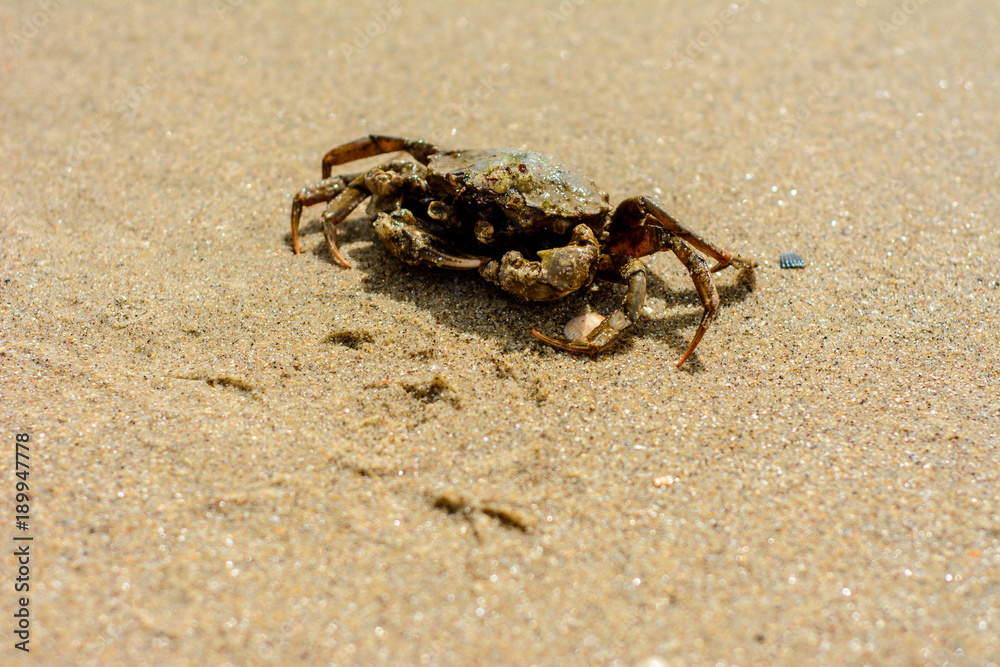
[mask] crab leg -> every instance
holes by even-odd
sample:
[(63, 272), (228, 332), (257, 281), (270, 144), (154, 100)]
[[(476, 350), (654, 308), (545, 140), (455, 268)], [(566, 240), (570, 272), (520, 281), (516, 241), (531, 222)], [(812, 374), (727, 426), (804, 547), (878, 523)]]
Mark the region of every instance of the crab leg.
[[(600, 271), (603, 278), (620, 282), (626, 278), (629, 285), (622, 307), (602, 322), (585, 338), (573, 340), (560, 337), (551, 337), (532, 330), (533, 335), (552, 346), (572, 352), (584, 354), (596, 354), (612, 346), (637, 319), (645, 297), (645, 267), (639, 260), (623, 255), (602, 256)], [(686, 243), (668, 234), (656, 234), (660, 245), (658, 249), (669, 248), (687, 268), (704, 309), (703, 315), (698, 328), (687, 349), (677, 364), (679, 368), (691, 355), (716, 317), (720, 300), (706, 261)], [(653, 235), (639, 234), (640, 228), (633, 233), (632, 246)], [(655, 228), (644, 228), (654, 233)]]
[(299, 239), (298, 231), (303, 207), (332, 201), (339, 194), (354, 180), (363, 174), (341, 175), (326, 179), (317, 184), (305, 188), (294, 196), (291, 211), (291, 235), (294, 254), (300, 254)]
[(333, 148), (324, 157), (322, 163), (322, 175), (324, 179), (329, 177), (333, 166), (381, 154), (402, 151), (409, 153), (419, 162), (426, 165), (431, 155), (439, 151), (438, 147), (419, 140), (411, 140), (403, 138), (379, 135), (371, 135)]
[(618, 207), (613, 216), (612, 225), (624, 223), (628, 228), (642, 224), (650, 216), (659, 226), (715, 259), (716, 263), (710, 270), (713, 274), (727, 267), (734, 262), (751, 271), (756, 264), (751, 260), (735, 255), (691, 230), (665, 210), (659, 202), (649, 196), (638, 196), (624, 200)]
[(686, 351), (677, 364), (679, 368), (691, 355), (699, 343), (717, 314), (719, 303), (719, 296), (706, 261), (689, 246), (685, 243), (675, 238), (670, 238), (668, 246), (685, 266), (693, 281), (697, 293), (704, 308), (703, 315), (699, 326)]
[(350, 268), (350, 265), (339, 250), (336, 234), (336, 226), (345, 220), (352, 211), (371, 194), (365, 183), (365, 174), (356, 178), (340, 193), (334, 199), (323, 213), (321, 219), (325, 238), (332, 257), (345, 268)]
[(605, 256), (601, 257), (600, 272), (603, 277), (616, 282), (627, 282), (628, 288), (621, 307), (599, 324), (587, 337), (573, 340), (562, 337), (551, 337), (532, 329), (531, 333), (537, 338), (550, 345), (573, 353), (593, 355), (602, 352), (616, 343), (627, 329), (637, 321), (645, 300), (646, 288), (646, 268), (640, 260), (623, 255)]

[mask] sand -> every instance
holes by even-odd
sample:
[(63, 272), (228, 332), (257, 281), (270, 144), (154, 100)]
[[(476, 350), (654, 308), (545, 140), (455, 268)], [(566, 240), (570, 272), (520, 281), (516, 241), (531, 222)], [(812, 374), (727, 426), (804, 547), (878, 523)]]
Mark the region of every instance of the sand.
[[(696, 3), (511, 2), (259, 3), (219, 0), (213, 3), (7, 2), (1, 10), (0, 313), (2, 540), (0, 655), (29, 665), (206, 664), (980, 665), (1000, 663), (1000, 418), (998, 338), (998, 18), (991, 2), (784, 2)], [(650, 193), (703, 235), (760, 263), (756, 290), (748, 293), (731, 269), (718, 274), (722, 311), (689, 363), (675, 368), (701, 316), (691, 280), (669, 252), (650, 257), (649, 314), (616, 349), (595, 358), (573, 357), (538, 344), (530, 329), (554, 333), (589, 304), (603, 313), (616, 307), (624, 288), (607, 284), (551, 304), (524, 304), (470, 274), (412, 269), (389, 256), (360, 211), (340, 228), (349, 270), (330, 262), (313, 207), (303, 217), (303, 255), (290, 252), (290, 196), (318, 179), (324, 151), (370, 132), (403, 135), (454, 147), (516, 146), (555, 155), (595, 179), (613, 198)], [(15, 623), (15, 536), (30, 536), (30, 655), (16, 649)], [(30, 529), (15, 530), (15, 436), (30, 434)], [(780, 270), (781, 252), (800, 253), (805, 269)]]

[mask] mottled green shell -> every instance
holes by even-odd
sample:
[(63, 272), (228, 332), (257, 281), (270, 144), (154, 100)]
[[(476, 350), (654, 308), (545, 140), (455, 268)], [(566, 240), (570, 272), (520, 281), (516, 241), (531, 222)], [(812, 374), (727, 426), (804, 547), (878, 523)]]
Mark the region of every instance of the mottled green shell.
[(599, 189), (590, 179), (575, 174), (553, 158), (529, 151), (509, 148), (452, 150), (430, 156), (428, 182), (436, 189), (446, 188), (462, 199), (473, 200), (480, 204), (497, 206), (527, 234), (546, 230), (562, 235), (581, 222), (600, 229), (611, 208), (607, 194)]

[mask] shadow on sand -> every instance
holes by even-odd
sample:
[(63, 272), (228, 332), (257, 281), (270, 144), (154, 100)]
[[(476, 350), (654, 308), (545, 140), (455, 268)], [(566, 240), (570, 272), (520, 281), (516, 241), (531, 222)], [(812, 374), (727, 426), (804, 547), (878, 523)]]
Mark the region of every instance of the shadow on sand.
[[(370, 224), (363, 218), (352, 218), (338, 226), (339, 242), (353, 268), (364, 272), (363, 289), (428, 310), (439, 324), (486, 339), (493, 339), (503, 351), (521, 351), (530, 347), (546, 347), (529, 333), (531, 329), (561, 336), (564, 324), (590, 306), (596, 312), (607, 314), (616, 310), (624, 296), (625, 286), (596, 280), (591, 287), (552, 302), (526, 302), (484, 281), (473, 271), (428, 270), (409, 266), (394, 257), (382, 245)], [(687, 309), (681, 314), (643, 318), (617, 344), (600, 357), (630, 353), (635, 337), (651, 337), (664, 342), (677, 352), (678, 359), (685, 351), (703, 313), (694, 288), (672, 289), (651, 269), (648, 279), (647, 296), (664, 300), (668, 310)], [(747, 298), (752, 290), (736, 271), (726, 270), (716, 275), (721, 312)], [(324, 242), (313, 245), (312, 254), (342, 271), (334, 262)], [(321, 233), (320, 221), (313, 219), (299, 231), (303, 236)], [(694, 373), (702, 368), (696, 351), (682, 368)], [(290, 233), (285, 240), (291, 248)]]

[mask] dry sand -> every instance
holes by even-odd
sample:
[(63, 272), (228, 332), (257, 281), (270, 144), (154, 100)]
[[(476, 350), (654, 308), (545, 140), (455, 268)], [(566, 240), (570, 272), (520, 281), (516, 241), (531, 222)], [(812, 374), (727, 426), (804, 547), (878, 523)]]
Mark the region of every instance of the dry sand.
[[(23, 664), (617, 664), (621, 665), (998, 664), (1000, 653), (998, 254), (1000, 59), (993, 2), (746, 2), (732, 15), (724, 3), (446, 2), (81, 3), (6, 2), (0, 12), (0, 126), (2, 510), (1, 657)], [(412, 270), (389, 256), (359, 213), (341, 228), (350, 271), (331, 263), (317, 225), (320, 207), (307, 210), (303, 255), (289, 252), (290, 195), (317, 179), (325, 150), (370, 132), (410, 135), (450, 147), (523, 146), (562, 157), (620, 198), (653, 193), (704, 235), (761, 263), (756, 292), (742, 290), (733, 271), (721, 272), (722, 313), (688, 365), (674, 367), (701, 316), (691, 282), (669, 253), (652, 257), (651, 313), (617, 349), (591, 360), (547, 349), (529, 336), (532, 328), (554, 333), (588, 303), (607, 313), (623, 292), (613, 285), (550, 304), (523, 304), (468, 274)], [(30, 436), (30, 567), (30, 653), (14, 650), (14, 435)], [(776, 257), (789, 250), (806, 258), (805, 270), (780, 270)]]

